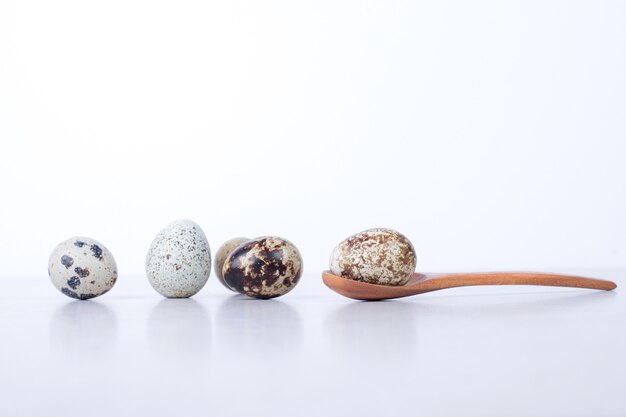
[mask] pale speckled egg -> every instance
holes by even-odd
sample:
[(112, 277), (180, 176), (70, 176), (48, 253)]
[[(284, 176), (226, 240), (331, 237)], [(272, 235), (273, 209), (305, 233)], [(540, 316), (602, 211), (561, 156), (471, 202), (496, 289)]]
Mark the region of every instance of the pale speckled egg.
[(247, 241), (241, 244), (230, 253), (223, 266), (223, 274), (225, 282), (236, 291), (249, 297), (265, 299), (277, 297), (285, 294), (293, 289), (301, 278), (303, 266), (302, 258), (298, 250), (291, 242), (279, 237), (266, 236)]
[(347, 238), (335, 247), (330, 257), (330, 270), (335, 275), (354, 280), (376, 284), (393, 286), (404, 285), (415, 271), (416, 263), (415, 249), (407, 237), (394, 230), (382, 228), (376, 228), (363, 231)]
[(153, 241), (146, 257), (146, 274), (150, 283), (155, 290), (162, 295), (169, 298), (186, 298), (192, 296), (202, 289), (210, 276), (211, 268), (211, 256), (209, 244), (203, 231), (198, 224), (190, 220), (183, 219), (172, 222), (159, 232)]
[(48, 266), (48, 272), (52, 282), (56, 288), (69, 297), (82, 300), (93, 298), (108, 292), (114, 285), (117, 279), (117, 265), (111, 253), (104, 245), (93, 239), (86, 237), (73, 237), (62, 242), (55, 248), (50, 256)]
[(245, 238), (238, 237), (229, 240), (224, 243), (217, 251), (215, 255), (214, 266), (215, 273), (220, 283), (221, 283), (227, 288), (232, 291), (236, 291), (227, 285), (223, 277), (223, 266), (229, 254), (237, 247), (241, 244), (251, 239)]

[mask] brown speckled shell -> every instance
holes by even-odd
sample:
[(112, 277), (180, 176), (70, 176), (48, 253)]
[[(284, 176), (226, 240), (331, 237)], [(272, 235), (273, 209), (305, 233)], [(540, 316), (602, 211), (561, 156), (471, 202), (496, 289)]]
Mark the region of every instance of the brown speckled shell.
[(245, 238), (238, 237), (229, 240), (220, 246), (215, 255), (214, 267), (216, 275), (220, 283), (221, 283), (227, 288), (232, 291), (236, 291), (225, 282), (223, 275), (223, 266), (229, 254), (237, 247), (241, 244), (251, 239)]
[(193, 296), (203, 288), (209, 278), (211, 270), (211, 256), (209, 244), (205, 234), (198, 224), (188, 219), (180, 219), (169, 224), (159, 232), (153, 241), (146, 256), (146, 275), (153, 288), (162, 295), (169, 298), (185, 298)]
[(292, 290), (298, 282), (302, 274), (302, 258), (297, 248), (290, 242), (283, 238), (266, 236), (247, 241), (231, 252), (223, 266), (223, 276), (227, 285), (236, 291), (249, 297), (266, 299), (281, 296)]
[(330, 264), (331, 272), (336, 275), (354, 280), (383, 285), (404, 285), (415, 271), (416, 263), (415, 249), (409, 240), (403, 235), (391, 229), (377, 228), (363, 231), (348, 238), (335, 247), (331, 255)]

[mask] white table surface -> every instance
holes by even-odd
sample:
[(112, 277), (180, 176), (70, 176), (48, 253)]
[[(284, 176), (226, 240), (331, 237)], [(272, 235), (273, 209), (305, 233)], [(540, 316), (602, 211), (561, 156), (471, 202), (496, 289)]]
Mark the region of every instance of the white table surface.
[[(56, 291), (46, 277), (0, 278), (0, 416), (286, 416), (363, 416), (404, 415), (435, 416), (626, 416), (626, 301), (619, 288), (612, 292), (534, 287), (479, 287), (454, 289), (388, 302), (357, 302), (339, 296), (322, 285), (320, 274), (309, 272), (293, 292), (277, 300), (249, 300), (224, 290), (213, 276), (203, 291), (188, 300), (167, 300), (160, 297), (141, 276), (121, 276), (112, 292), (92, 301), (73, 301)], [(551, 270), (612, 279), (626, 286), (626, 268), (620, 269)]]

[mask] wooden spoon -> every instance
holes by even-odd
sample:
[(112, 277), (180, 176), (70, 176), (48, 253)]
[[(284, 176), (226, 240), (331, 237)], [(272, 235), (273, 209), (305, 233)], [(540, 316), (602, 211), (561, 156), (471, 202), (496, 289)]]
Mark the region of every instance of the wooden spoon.
[(399, 286), (380, 285), (357, 281), (335, 275), (328, 271), (324, 271), (322, 275), (324, 283), (330, 288), (341, 295), (358, 300), (379, 300), (405, 297), (448, 288), (467, 286), (492, 285), (529, 285), (567, 287), (586, 288), (610, 291), (618, 286), (611, 281), (577, 276), (527, 272), (498, 272), (476, 273), (414, 273), (406, 284)]

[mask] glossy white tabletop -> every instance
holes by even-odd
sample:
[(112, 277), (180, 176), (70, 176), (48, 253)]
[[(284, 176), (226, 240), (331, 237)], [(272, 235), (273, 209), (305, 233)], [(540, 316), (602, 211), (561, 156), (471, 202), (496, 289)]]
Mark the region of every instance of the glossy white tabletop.
[[(478, 287), (447, 290), (400, 300), (381, 302), (356, 302), (337, 295), (324, 286), (318, 273), (308, 272), (294, 292), (275, 300), (250, 300), (226, 291), (213, 276), (203, 291), (189, 300), (166, 300), (153, 291), (144, 277), (121, 277), (112, 292), (92, 301), (73, 301), (55, 290), (45, 276), (26, 278), (0, 277), (0, 416), (287, 416), (372, 416), (393, 415), (456, 416), (626, 416), (626, 300), (619, 292), (533, 287)], [(626, 269), (612, 270), (553, 270), (611, 279), (626, 286)]]

